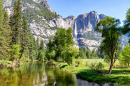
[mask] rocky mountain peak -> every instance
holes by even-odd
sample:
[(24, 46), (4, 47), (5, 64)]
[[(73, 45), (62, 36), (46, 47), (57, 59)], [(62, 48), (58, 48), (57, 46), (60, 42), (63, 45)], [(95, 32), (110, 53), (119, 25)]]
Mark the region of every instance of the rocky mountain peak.
[[(21, 0), (22, 4), (22, 10), (24, 15), (28, 17), (27, 18), (30, 30), (31, 30), (31, 32), (35, 38), (36, 40), (37, 38), (37, 36), (40, 35), (40, 39), (44, 40), (44, 43), (48, 43), (49, 39), (53, 38), (54, 35), (57, 30), (57, 28), (63, 28), (68, 29), (69, 27), (73, 28), (73, 36), (76, 44), (80, 46), (84, 46), (90, 49), (97, 48), (100, 44), (102, 39), (101, 34), (93, 32), (94, 29), (97, 22), (98, 23), (102, 18), (103, 20), (106, 16), (103, 14), (97, 15), (99, 14), (95, 11), (92, 11), (88, 13), (83, 14), (79, 15), (76, 19), (74, 16), (69, 16), (66, 18), (62, 18), (62, 17), (57, 15), (50, 7), (47, 1), (48, 0)], [(4, 0), (4, 2), (3, 7), (8, 11), (9, 15), (12, 13), (13, 7), (13, 2), (14, 4), (15, 0)]]
[(84, 13), (86, 14), (82, 14), (77, 17), (78, 18), (82, 19), (86, 17), (87, 17), (88, 13)]
[(44, 6), (46, 8), (52, 12), (54, 12), (49, 5), (47, 1), (48, 0), (38, 0), (42, 2), (39, 3)]
[(74, 20), (72, 19), (77, 19), (73, 16), (69, 16), (66, 18), (63, 19), (65, 20), (70, 19)]
[(101, 19), (103, 19), (107, 17), (108, 16), (103, 15), (105, 14), (100, 14), (99, 17)]

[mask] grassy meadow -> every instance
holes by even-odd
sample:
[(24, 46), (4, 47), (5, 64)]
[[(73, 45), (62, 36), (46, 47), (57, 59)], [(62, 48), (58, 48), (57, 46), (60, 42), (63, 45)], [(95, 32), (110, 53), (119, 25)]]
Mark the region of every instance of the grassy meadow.
[[(109, 63), (104, 62), (104, 60), (102, 59), (75, 59), (75, 60), (71, 66), (67, 65), (67, 63), (58, 63), (57, 66), (58, 66), (65, 71), (66, 71), (70, 72), (75, 73), (78, 78), (86, 80), (91, 82), (102, 83), (112, 83), (116, 84), (129, 86), (130, 84), (130, 68), (120, 65), (119, 61), (117, 60), (114, 65), (112, 72), (110, 75), (107, 75), (109, 68)], [(89, 64), (93, 64), (91, 63), (98, 64), (99, 62), (100, 62), (104, 65), (104, 69), (103, 67), (102, 72), (105, 74), (101, 75), (103, 74), (99, 74), (86, 65), (86, 63)], [(75, 66), (76, 62), (79, 62), (79, 65), (77, 66)]]

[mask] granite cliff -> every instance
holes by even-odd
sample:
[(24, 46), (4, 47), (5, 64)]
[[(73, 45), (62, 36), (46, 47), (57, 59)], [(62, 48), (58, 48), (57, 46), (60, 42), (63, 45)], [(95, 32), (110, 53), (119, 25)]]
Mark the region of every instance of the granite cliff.
[[(34, 37), (37, 39), (38, 35), (46, 44), (49, 40), (50, 39), (52, 39), (54, 35), (58, 28), (63, 28), (68, 29), (69, 27), (73, 28), (73, 35), (75, 43), (75, 45), (81, 46), (85, 46), (85, 47), (90, 49), (91, 51), (93, 48), (97, 48), (100, 44), (102, 40), (101, 35), (100, 33), (96, 33), (94, 32), (95, 24), (99, 22), (100, 20), (105, 18), (106, 16), (103, 14), (99, 14), (95, 11), (92, 11), (89, 13), (82, 14), (80, 15), (76, 18), (73, 16), (68, 16), (67, 18), (63, 18), (60, 16), (55, 12), (51, 9), (47, 1), (48, 0), (21, 0), (22, 4), (22, 8), (23, 16), (24, 14), (27, 18), (29, 25), (29, 27)], [(11, 16), (12, 14), (13, 5), (15, 1), (16, 0), (4, 0), (4, 4), (3, 7), (7, 10), (9, 15)], [(123, 36), (123, 38), (121, 38), (121, 43), (124, 47), (126, 43), (127, 45), (127, 37)]]

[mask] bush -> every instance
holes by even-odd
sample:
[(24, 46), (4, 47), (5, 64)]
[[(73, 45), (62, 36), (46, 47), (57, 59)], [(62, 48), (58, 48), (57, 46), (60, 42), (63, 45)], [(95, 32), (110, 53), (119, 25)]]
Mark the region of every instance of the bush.
[(9, 54), (6, 56), (7, 57), (3, 59), (6, 60), (14, 61), (14, 59), (19, 60), (19, 56), (20, 52), (19, 54), (20, 49), (20, 45), (17, 45), (15, 44), (11, 46), (9, 50)]
[(38, 54), (38, 56), (37, 60), (43, 61), (44, 59), (44, 53), (41, 49)]
[(105, 67), (104, 66), (100, 61), (96, 66), (96, 70), (101, 70)]
[(76, 65), (74, 66), (78, 67), (80, 63), (80, 60), (76, 60), (75, 63)]
[(121, 52), (118, 58), (120, 63), (125, 65), (130, 66), (130, 46), (128, 44), (126, 47), (125, 46), (123, 50), (122, 48), (122, 54)]
[(56, 52), (55, 54), (55, 50), (51, 51), (47, 50), (46, 52), (46, 56), (48, 60), (53, 59), (54, 59)]

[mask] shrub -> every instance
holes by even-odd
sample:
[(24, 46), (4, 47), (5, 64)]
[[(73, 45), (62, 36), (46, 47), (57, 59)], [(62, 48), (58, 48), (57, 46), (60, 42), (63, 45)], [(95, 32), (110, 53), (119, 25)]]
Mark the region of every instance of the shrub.
[(100, 61), (96, 66), (96, 70), (101, 70), (105, 67), (104, 66)]
[(38, 54), (38, 56), (37, 60), (43, 61), (44, 59), (44, 53), (41, 49)]

